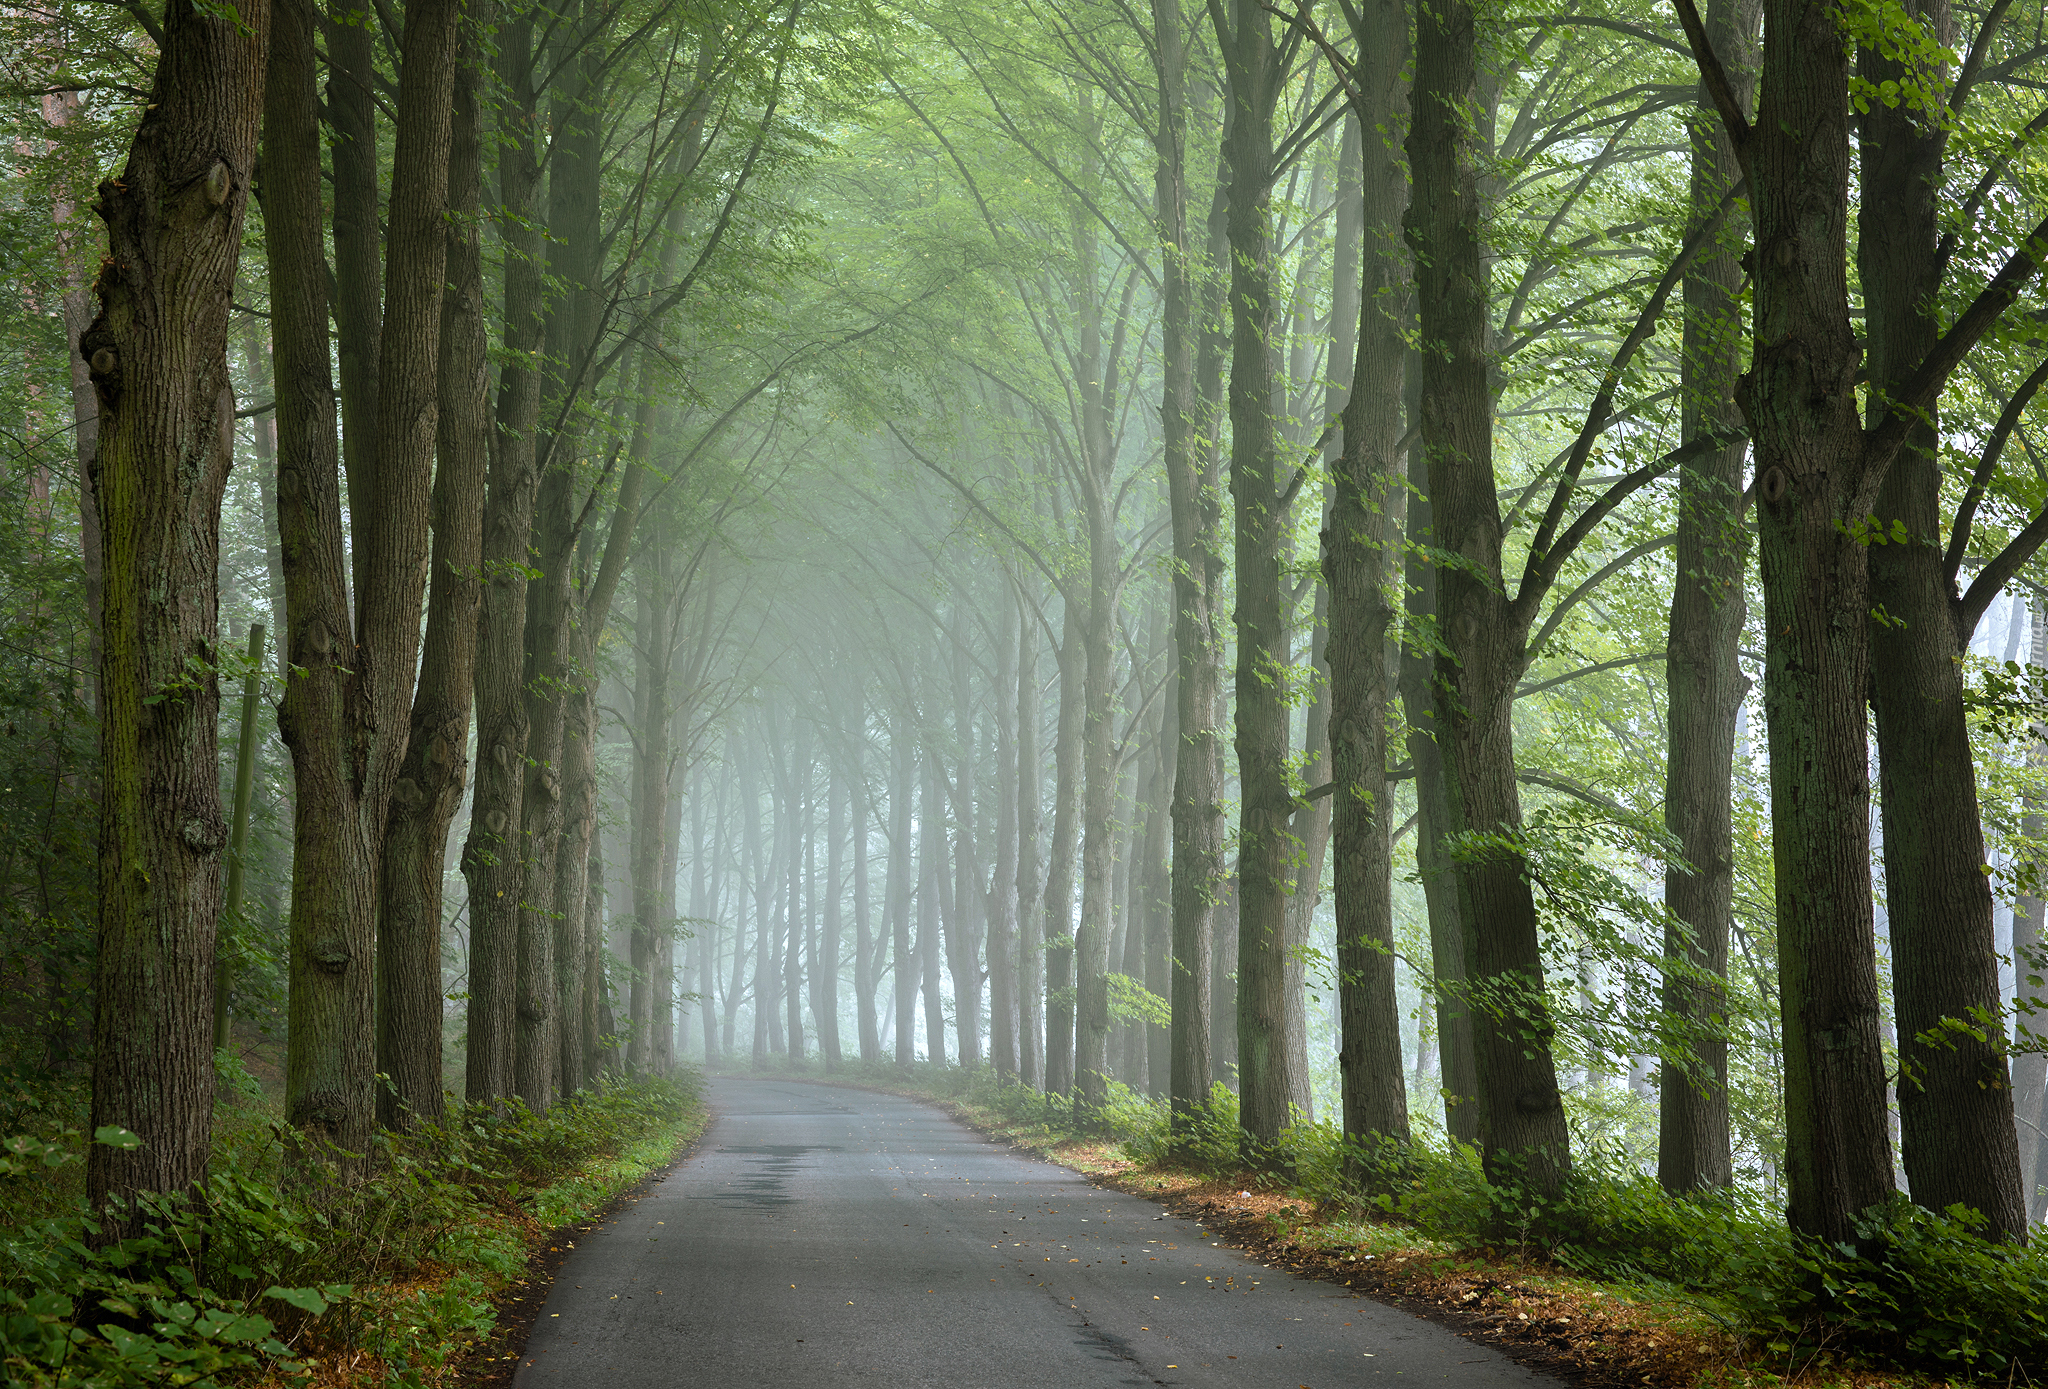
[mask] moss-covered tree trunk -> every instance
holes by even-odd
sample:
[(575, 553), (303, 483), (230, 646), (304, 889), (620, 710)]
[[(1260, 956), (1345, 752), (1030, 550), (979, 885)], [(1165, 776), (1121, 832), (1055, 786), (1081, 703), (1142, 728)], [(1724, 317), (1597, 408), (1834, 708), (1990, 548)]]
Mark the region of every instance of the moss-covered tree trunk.
[[(98, 406), (97, 472), (105, 585), (101, 615), (101, 807), (91, 1124), (127, 1128), (142, 1140), (132, 1150), (94, 1143), (87, 1157), (88, 1195), (101, 1209), (141, 1191), (185, 1192), (207, 1175), (214, 1087), (210, 1022), (215, 938), (227, 828), (218, 791), (217, 576), (220, 508), (232, 456), (234, 402), (227, 367), (228, 318), (257, 146), (270, 15), (267, 0), (251, 0), (236, 18), (170, 6), (151, 94), (121, 176), (102, 185), (97, 207), (110, 236), (96, 286), (100, 311), (79, 339)], [(140, 1230), (133, 1216), (103, 1225), (102, 1238)]]

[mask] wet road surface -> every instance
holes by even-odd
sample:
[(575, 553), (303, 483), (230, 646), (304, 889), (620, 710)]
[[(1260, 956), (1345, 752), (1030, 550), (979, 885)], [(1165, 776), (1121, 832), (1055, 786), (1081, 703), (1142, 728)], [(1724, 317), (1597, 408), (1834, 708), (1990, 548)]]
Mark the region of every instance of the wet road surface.
[(694, 1154), (613, 1220), (585, 1235), (560, 1271), (517, 1371), (516, 1389), (817, 1389), (845, 1385), (1077, 1389), (1139, 1385), (1278, 1386), (1282, 1389), (1429, 1383), (1485, 1388), (1557, 1384), (1436, 1325), (1324, 1283), (1295, 1278), (1201, 1236), (1202, 1226), (1136, 1197), (1092, 1187), (1084, 1176), (994, 1143), (930, 1107), (900, 1097), (794, 1082), (719, 1079), (710, 1085), (714, 1121)]

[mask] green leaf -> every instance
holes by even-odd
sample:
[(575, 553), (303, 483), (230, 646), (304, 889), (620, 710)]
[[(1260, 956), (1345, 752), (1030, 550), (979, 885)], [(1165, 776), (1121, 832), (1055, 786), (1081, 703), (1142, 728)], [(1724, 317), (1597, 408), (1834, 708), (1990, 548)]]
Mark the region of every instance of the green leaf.
[(95, 1130), (94, 1142), (123, 1151), (132, 1151), (142, 1146), (142, 1140), (132, 1131), (117, 1125), (104, 1125)]
[(322, 1314), (328, 1309), (328, 1303), (319, 1290), (312, 1288), (289, 1288), (273, 1285), (265, 1291), (264, 1296), (279, 1300), (314, 1315)]

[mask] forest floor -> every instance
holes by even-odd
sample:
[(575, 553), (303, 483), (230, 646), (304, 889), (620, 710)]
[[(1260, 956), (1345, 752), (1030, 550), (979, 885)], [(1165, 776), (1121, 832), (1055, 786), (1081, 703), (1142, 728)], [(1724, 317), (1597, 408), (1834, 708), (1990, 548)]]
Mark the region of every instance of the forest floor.
[[(929, 1102), (994, 1138), (1081, 1172), (1100, 1184), (1156, 1201), (1175, 1214), (1199, 1218), (1211, 1233), (1270, 1267), (1344, 1286), (1448, 1327), (1538, 1371), (1590, 1389), (1938, 1389), (1960, 1381), (1869, 1365), (1820, 1334), (1789, 1343), (1745, 1334), (1708, 1300), (1671, 1289), (1588, 1279), (1512, 1247), (1447, 1245), (1394, 1221), (1364, 1218), (1355, 1210), (1318, 1208), (1268, 1175), (1247, 1170), (1224, 1177), (1165, 1164), (1133, 1161), (1116, 1141), (1059, 1134), (932, 1088), (838, 1080), (804, 1071), (802, 1079), (897, 1094)], [(795, 1078), (794, 1068), (774, 1072)]]

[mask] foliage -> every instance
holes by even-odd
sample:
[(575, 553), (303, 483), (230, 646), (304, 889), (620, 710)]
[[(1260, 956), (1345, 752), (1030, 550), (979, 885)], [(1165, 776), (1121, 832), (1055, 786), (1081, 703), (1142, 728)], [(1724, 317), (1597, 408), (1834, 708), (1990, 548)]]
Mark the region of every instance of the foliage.
[[(206, 1185), (191, 1197), (151, 1196), (144, 1235), (99, 1248), (96, 1219), (77, 1197), (64, 1210), (0, 1229), (0, 1353), (11, 1382), (45, 1389), (215, 1383), (264, 1369), (290, 1374), (310, 1351), (353, 1346), (382, 1359), (396, 1383), (416, 1383), (490, 1328), (490, 1294), (525, 1264), (525, 1226), (563, 1224), (602, 1206), (637, 1166), (616, 1161), (635, 1145), (659, 1138), (658, 1162), (701, 1108), (699, 1080), (688, 1071), (678, 1078), (616, 1083), (562, 1102), (542, 1118), (517, 1105), (458, 1109), (445, 1124), (379, 1135), (369, 1177), (345, 1186), (311, 1180), (292, 1156), (289, 1132), (247, 1111), (229, 1114)], [(0, 1158), (0, 1193), (10, 1197), (46, 1169), (75, 1166), (82, 1155), (74, 1132), (53, 1140), (19, 1135)], [(97, 1141), (132, 1144), (134, 1136), (103, 1129)], [(420, 1280), (434, 1268), (453, 1276)]]

